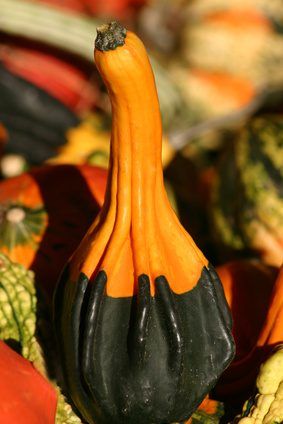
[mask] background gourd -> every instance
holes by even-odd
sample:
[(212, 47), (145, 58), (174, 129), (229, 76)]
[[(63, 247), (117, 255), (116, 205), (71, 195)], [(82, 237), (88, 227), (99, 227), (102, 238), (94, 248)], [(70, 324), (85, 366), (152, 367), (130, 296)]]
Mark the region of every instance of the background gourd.
[(260, 364), (270, 355), (274, 346), (281, 344), (283, 340), (282, 325), (283, 312), (282, 301), (283, 279), (282, 267), (279, 271), (266, 265), (255, 262), (236, 261), (222, 266), (218, 270), (234, 321), (234, 331), (236, 347), (236, 354), (234, 360), (220, 378), (214, 393), (223, 400), (229, 400), (235, 403), (245, 399), (252, 394)]
[[(4, 422), (16, 423), (20, 415), (22, 424), (36, 424), (40, 422), (47, 424), (54, 424), (55, 420), (56, 404), (56, 394), (53, 389), (35, 369), (32, 364), (11, 349), (0, 339), (0, 365), (1, 379), (0, 383), (1, 403), (0, 407), (1, 419)], [(25, 392), (25, 396), (21, 395)]]
[(283, 420), (283, 352), (282, 347), (280, 344), (273, 354), (260, 366), (260, 370), (256, 382), (256, 392), (244, 405), (241, 417), (234, 420), (233, 423), (246, 424), (266, 424), (281, 423)]
[(224, 250), (231, 249), (239, 252), (253, 251), (266, 262), (277, 266), (281, 266), (283, 249), (283, 237), (282, 226), (283, 206), (281, 189), (282, 181), (282, 156), (280, 152), (282, 148), (283, 121), (280, 115), (254, 117), (228, 146), (218, 169), (218, 176), (215, 183), (212, 204), (212, 226), (216, 243), (225, 256)]
[(78, 166), (70, 165), (55, 165), (38, 168), (16, 177), (0, 182), (0, 251), (8, 255), (12, 260), (31, 268), (35, 271), (38, 284), (43, 287), (47, 294), (51, 295), (62, 268), (65, 262), (77, 246), (94, 217), (99, 211), (104, 198), (107, 172), (103, 169), (85, 165)]

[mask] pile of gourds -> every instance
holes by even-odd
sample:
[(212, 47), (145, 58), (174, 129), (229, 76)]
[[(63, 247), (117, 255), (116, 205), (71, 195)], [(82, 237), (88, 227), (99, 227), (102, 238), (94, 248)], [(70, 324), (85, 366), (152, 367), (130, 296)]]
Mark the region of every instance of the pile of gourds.
[[(19, 36), (26, 26), (30, 40), (40, 19), (55, 19), (53, 27), (73, 24), (74, 34), (56, 31), (49, 37), (43, 25), (40, 42), (60, 49), (70, 39), (76, 40), (65, 59), (51, 51), (24, 47), (8, 38), (0, 47), (0, 135), (1, 151), (24, 156), (25, 161), (13, 176), (13, 156), (6, 175), (1, 164), (0, 201), (0, 421), (16, 424), (20, 412), (22, 424), (44, 423), (137, 424), (242, 423), (271, 424), (283, 422), (283, 374), (282, 354), (283, 332), (283, 240), (281, 220), (283, 213), (281, 182), (283, 177), (281, 155), (283, 127), (282, 102), (271, 95), (254, 116), (218, 133), (218, 151), (199, 150), (194, 156), (174, 152), (162, 130), (173, 126), (174, 116), (191, 118), (188, 98), (179, 94), (178, 83), (168, 85), (169, 96), (162, 88), (172, 77), (153, 60), (153, 69), (141, 39), (116, 21), (98, 26), (94, 55), (97, 74), (85, 62), (72, 64), (72, 54), (80, 52), (81, 59), (90, 57), (89, 34), (93, 31), (94, 19), (75, 14), (74, 10), (94, 15), (100, 3), (69, 1), (64, 3), (65, 10), (50, 7), (51, 0), (32, 2), (0, 0), (5, 7), (0, 22), (1, 31)], [(217, 20), (227, 23), (220, 12), (210, 13), (194, 4), (194, 14), (213, 26)], [(139, 2), (132, 2), (131, 12), (126, 12), (129, 2), (123, 1), (118, 7), (121, 18), (135, 14)], [(206, 66), (193, 50), (186, 50), (187, 59), (201, 68)], [(47, 68), (41, 74), (26, 66), (28, 61)], [(39, 21), (31, 26), (29, 10), (38, 13)], [(207, 78), (205, 71), (199, 69), (193, 73), (199, 81)], [(252, 98), (255, 90), (248, 85), (245, 104)], [(268, 22), (251, 16), (257, 29)], [(161, 115), (154, 75), (156, 71), (161, 100)], [(89, 114), (98, 103), (101, 115)], [(170, 64), (172, 75), (178, 75), (178, 68)], [(167, 108), (166, 101), (171, 95), (174, 102)], [(48, 71), (53, 77), (51, 85), (46, 79)], [(216, 79), (216, 85), (225, 86), (225, 81)], [(174, 210), (170, 203), (172, 190), (174, 194)], [(165, 189), (164, 176), (172, 185)], [(10, 18), (14, 13), (19, 23)], [(20, 10), (24, 19), (20, 26)], [(228, 77), (227, 87), (233, 85)]]
[(150, 2), (140, 16), (140, 24), (145, 34), (156, 48), (166, 54), (164, 60), (170, 72), (180, 86), (191, 107), (198, 112), (198, 119), (222, 115), (242, 108), (249, 104), (259, 92), (276, 84), (282, 84), (282, 74), (280, 70), (283, 59), (282, 49), (283, 41), (281, 28), (283, 20), (282, 4), (277, 0), (235, 0), (229, 2), (220, 0), (168, 1), (155, 0)]

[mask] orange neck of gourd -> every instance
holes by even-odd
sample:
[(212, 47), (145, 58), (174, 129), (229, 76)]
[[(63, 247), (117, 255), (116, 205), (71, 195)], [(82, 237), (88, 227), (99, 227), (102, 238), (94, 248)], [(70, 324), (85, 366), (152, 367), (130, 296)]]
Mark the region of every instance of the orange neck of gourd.
[(92, 278), (102, 269), (107, 275), (106, 293), (113, 297), (122, 297), (131, 296), (135, 293), (138, 279), (142, 275), (149, 276), (151, 295), (155, 294), (155, 278), (165, 276), (174, 292), (183, 293), (195, 286), (207, 261), (179, 222), (170, 205), (164, 189), (161, 156), (162, 133), (160, 111), (153, 73), (143, 44), (134, 34), (128, 32), (123, 42), (112, 50), (101, 51), (96, 49), (95, 54), (96, 65), (107, 87), (112, 105), (112, 126), (110, 168), (105, 202), (100, 215), (88, 232), (72, 262), (74, 268), (84, 273), (88, 278)]
[[(147, 57), (145, 62), (141, 67), (140, 58), (131, 57), (131, 73), (124, 63), (125, 57), (136, 37), (128, 32), (124, 46), (107, 53), (108, 67), (111, 62), (112, 74), (106, 76), (103, 69), (104, 60), (97, 57), (105, 54), (101, 52), (96, 52), (96, 63), (107, 87), (110, 96), (112, 108), (112, 129), (111, 142), (110, 173), (104, 213), (110, 213), (114, 208), (116, 215), (115, 226), (120, 235), (120, 241), (124, 240), (127, 233), (130, 237), (133, 255), (134, 272), (136, 278), (143, 273), (150, 274), (150, 259), (148, 253), (155, 246), (154, 237), (150, 229), (156, 227), (156, 192), (164, 190), (161, 158), (162, 132), (160, 113), (154, 78)], [(112, 266), (111, 259), (106, 258), (103, 265), (107, 268)], [(162, 269), (155, 272), (160, 275)]]

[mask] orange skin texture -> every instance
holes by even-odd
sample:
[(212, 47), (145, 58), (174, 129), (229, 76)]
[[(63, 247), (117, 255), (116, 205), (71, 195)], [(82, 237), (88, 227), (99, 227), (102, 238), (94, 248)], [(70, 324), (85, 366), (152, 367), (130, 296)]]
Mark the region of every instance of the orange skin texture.
[[(45, 290), (47, 294), (51, 296), (62, 268), (81, 240), (92, 220), (99, 211), (104, 199), (107, 176), (107, 172), (101, 168), (84, 165), (75, 166), (71, 165), (56, 165), (42, 167), (28, 173), (0, 182), (0, 205), (18, 204), (34, 209), (43, 207), (46, 213), (45, 221), (41, 233), (32, 237), (27, 244), (17, 244), (11, 251), (4, 246), (0, 247), (1, 252), (7, 254), (11, 260), (18, 262), (35, 271), (37, 281)], [(59, 249), (53, 248), (60, 243)]]
[(80, 271), (90, 278), (100, 270), (104, 270), (108, 277), (106, 289), (107, 295), (113, 297), (130, 297), (136, 292), (137, 279), (142, 273), (149, 276), (152, 296), (155, 292), (154, 279), (163, 274), (167, 279), (173, 292), (181, 294), (190, 290), (196, 285), (203, 268), (208, 262), (179, 222), (169, 203), (164, 189), (161, 158), (162, 131), (159, 106), (153, 73), (143, 44), (136, 35), (128, 31), (124, 45), (105, 52), (95, 49), (95, 62), (108, 90), (112, 106), (112, 123), (110, 169), (105, 202), (101, 212), (92, 226), (75, 254), (71, 263), (71, 280), (77, 281)]
[(14, 178), (8, 179), (1, 183), (0, 200), (4, 204), (8, 201), (16, 201), (23, 204), (27, 207), (36, 207), (42, 205), (42, 201), (39, 189), (32, 178), (29, 174), (24, 174)]
[(245, 106), (247, 104), (252, 100), (256, 93), (255, 88), (252, 83), (252, 82), (247, 79), (221, 72), (214, 72), (201, 69), (192, 69), (191, 72), (195, 77), (199, 79), (202, 84), (212, 87), (218, 92), (221, 92), (224, 98), (233, 99), (239, 107)]
[(218, 402), (214, 400), (210, 399), (207, 396), (202, 402), (198, 408), (198, 410), (200, 410), (212, 415), (216, 413), (217, 411), (218, 406)]
[(207, 22), (211, 22), (218, 25), (225, 26), (230, 29), (239, 30), (244, 30), (248, 31), (252, 29), (259, 29), (264, 32), (268, 33), (272, 32), (272, 25), (269, 19), (265, 16), (258, 10), (254, 9), (234, 9), (219, 11), (206, 15), (205, 19)]
[[(35, 243), (40, 243), (40, 241), (44, 233), (44, 230), (41, 235), (42, 236), (37, 236), (33, 237), (32, 242), (28, 246), (26, 245), (18, 245), (14, 247), (12, 251), (5, 246), (1, 246), (1, 252), (7, 256), (14, 262), (19, 263), (23, 265), (27, 268), (31, 266), (37, 251), (37, 244)], [(32, 243), (34, 242), (35, 244)]]
[(17, 424), (20, 422), (22, 424), (54, 424), (57, 404), (57, 395), (54, 389), (48, 381), (43, 378), (31, 363), (8, 347), (3, 341), (0, 341), (0, 395), (1, 399), (0, 406), (0, 415), (2, 423)]
[[(209, 397), (207, 395), (204, 400), (202, 402), (197, 409), (198, 411), (202, 411), (209, 415), (213, 415), (217, 413), (218, 406), (219, 402), (215, 400), (209, 399)], [(189, 420), (184, 423), (186, 424), (191, 424), (192, 422), (192, 418), (189, 419)]]
[(283, 266), (279, 271), (264, 264), (250, 261), (236, 261), (224, 265), (217, 268), (217, 272), (222, 282), (226, 298), (231, 310), (234, 323), (233, 328), (233, 334), (236, 345), (236, 355), (234, 360), (221, 377), (216, 389), (217, 395), (224, 399), (235, 401), (244, 399), (251, 394), (260, 365), (276, 345), (283, 342)]
[[(0, 201), (2, 203), (13, 200), (23, 204), (27, 207), (33, 208), (36, 207), (41, 207), (44, 203), (39, 186), (31, 173), (26, 173), (17, 177), (11, 178), (1, 182)], [(96, 168), (86, 165), (74, 166), (81, 174), (85, 180), (91, 192), (100, 205), (102, 205), (104, 200), (106, 175), (105, 171), (99, 168)], [(46, 170), (52, 168), (49, 166), (45, 166)], [(94, 173), (96, 174), (94, 180)]]

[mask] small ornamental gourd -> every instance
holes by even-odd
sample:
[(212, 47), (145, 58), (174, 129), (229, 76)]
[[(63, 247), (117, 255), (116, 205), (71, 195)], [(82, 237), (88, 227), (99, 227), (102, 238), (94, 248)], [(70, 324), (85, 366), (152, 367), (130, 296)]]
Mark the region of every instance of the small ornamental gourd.
[(236, 356), (228, 368), (222, 375), (217, 384), (214, 393), (218, 397), (225, 401), (242, 401), (251, 395), (259, 369), (260, 365), (272, 351), (275, 346), (283, 343), (283, 265), (279, 271), (269, 269), (266, 265), (258, 266), (239, 266), (238, 276), (233, 270), (235, 262), (218, 269), (229, 306), (231, 307), (234, 324), (233, 329), (236, 347)]
[(14, 351), (3, 342), (5, 341), (0, 340), (0, 372), (1, 376), (0, 383), (0, 393), (1, 397), (0, 408), (0, 414), (2, 423), (7, 423), (11, 424), (20, 422), (22, 424), (37, 424), (41, 423), (48, 424), (53, 424), (55, 421), (57, 399), (55, 390), (33, 366), (29, 361)]
[[(236, 260), (217, 267), (216, 270), (221, 280), (223, 287), (226, 299), (231, 311), (233, 322), (233, 334), (236, 347), (236, 353), (234, 361), (243, 357), (252, 349), (258, 338), (268, 312), (272, 290), (279, 272), (277, 268), (271, 267), (261, 262), (250, 260)], [(236, 390), (236, 384), (232, 387)]]
[[(84, 165), (77, 166), (71, 165), (52, 165), (39, 167), (16, 177), (7, 179), (0, 182), (0, 253), (4, 253), (12, 260), (34, 270), (37, 282), (50, 297), (61, 271), (63, 265), (76, 248), (86, 230), (99, 210), (103, 202), (106, 184), (107, 172), (101, 168)], [(71, 186), (73, 191), (68, 191)]]
[(223, 158), (218, 167), (218, 173), (213, 189), (211, 216), (213, 233), (217, 244), (222, 252), (232, 251), (244, 254), (249, 250), (254, 256), (255, 252), (264, 262), (278, 267), (282, 265), (283, 249), (283, 230), (282, 226), (283, 212), (283, 198), (282, 192), (283, 174), (282, 170), (283, 156), (281, 152), (283, 143), (283, 119), (281, 115), (272, 114), (254, 117), (228, 147)]
[[(51, 324), (49, 318), (48, 308), (40, 292), (35, 286), (35, 274), (18, 263), (12, 262), (5, 254), (0, 253), (0, 384), (0, 422), (4, 424), (60, 424), (81, 424), (81, 420), (74, 413), (54, 380), (57, 368), (55, 350)], [(12, 347), (16, 352), (8, 347)]]
[(181, 43), (183, 59), (187, 60), (191, 67), (217, 72), (222, 72), (240, 77), (250, 81), (254, 88), (259, 88), (282, 83), (282, 76), (279, 64), (282, 60), (282, 36), (276, 32), (274, 23), (267, 5), (263, 6), (261, 1), (245, 1), (241, 7), (238, 0), (234, 5), (227, 1), (224, 5), (220, 5), (218, 0), (209, 0), (205, 8), (203, 0), (189, 3), (187, 12), (191, 18), (184, 27)]
[(245, 403), (241, 417), (237, 417), (232, 423), (247, 424), (278, 424), (283, 422), (283, 345), (278, 345), (272, 354), (261, 366), (256, 382), (256, 393)]
[(95, 59), (97, 67), (108, 89), (113, 113), (110, 166), (105, 203), (98, 217), (90, 228), (62, 274), (55, 294), (54, 309), (55, 328), (64, 373), (66, 389), (83, 418), (90, 424), (122, 423), (126, 424), (173, 423), (185, 421), (199, 405), (233, 357), (234, 347), (231, 331), (231, 321), (221, 284), (214, 270), (178, 221), (168, 201), (163, 184), (161, 157), (161, 120), (154, 78), (144, 46), (137, 36), (125, 30), (120, 24), (114, 22), (99, 27), (96, 42)]
[[(4, 146), (4, 154), (18, 154), (24, 157), (30, 165), (39, 165), (46, 160), (55, 156), (58, 148), (66, 143), (65, 132), (70, 128), (79, 124), (79, 119), (74, 113), (58, 100), (42, 89), (9, 71), (0, 63), (0, 119), (7, 131), (7, 140)], [(1, 10), (3, 6), (1, 3)]]

